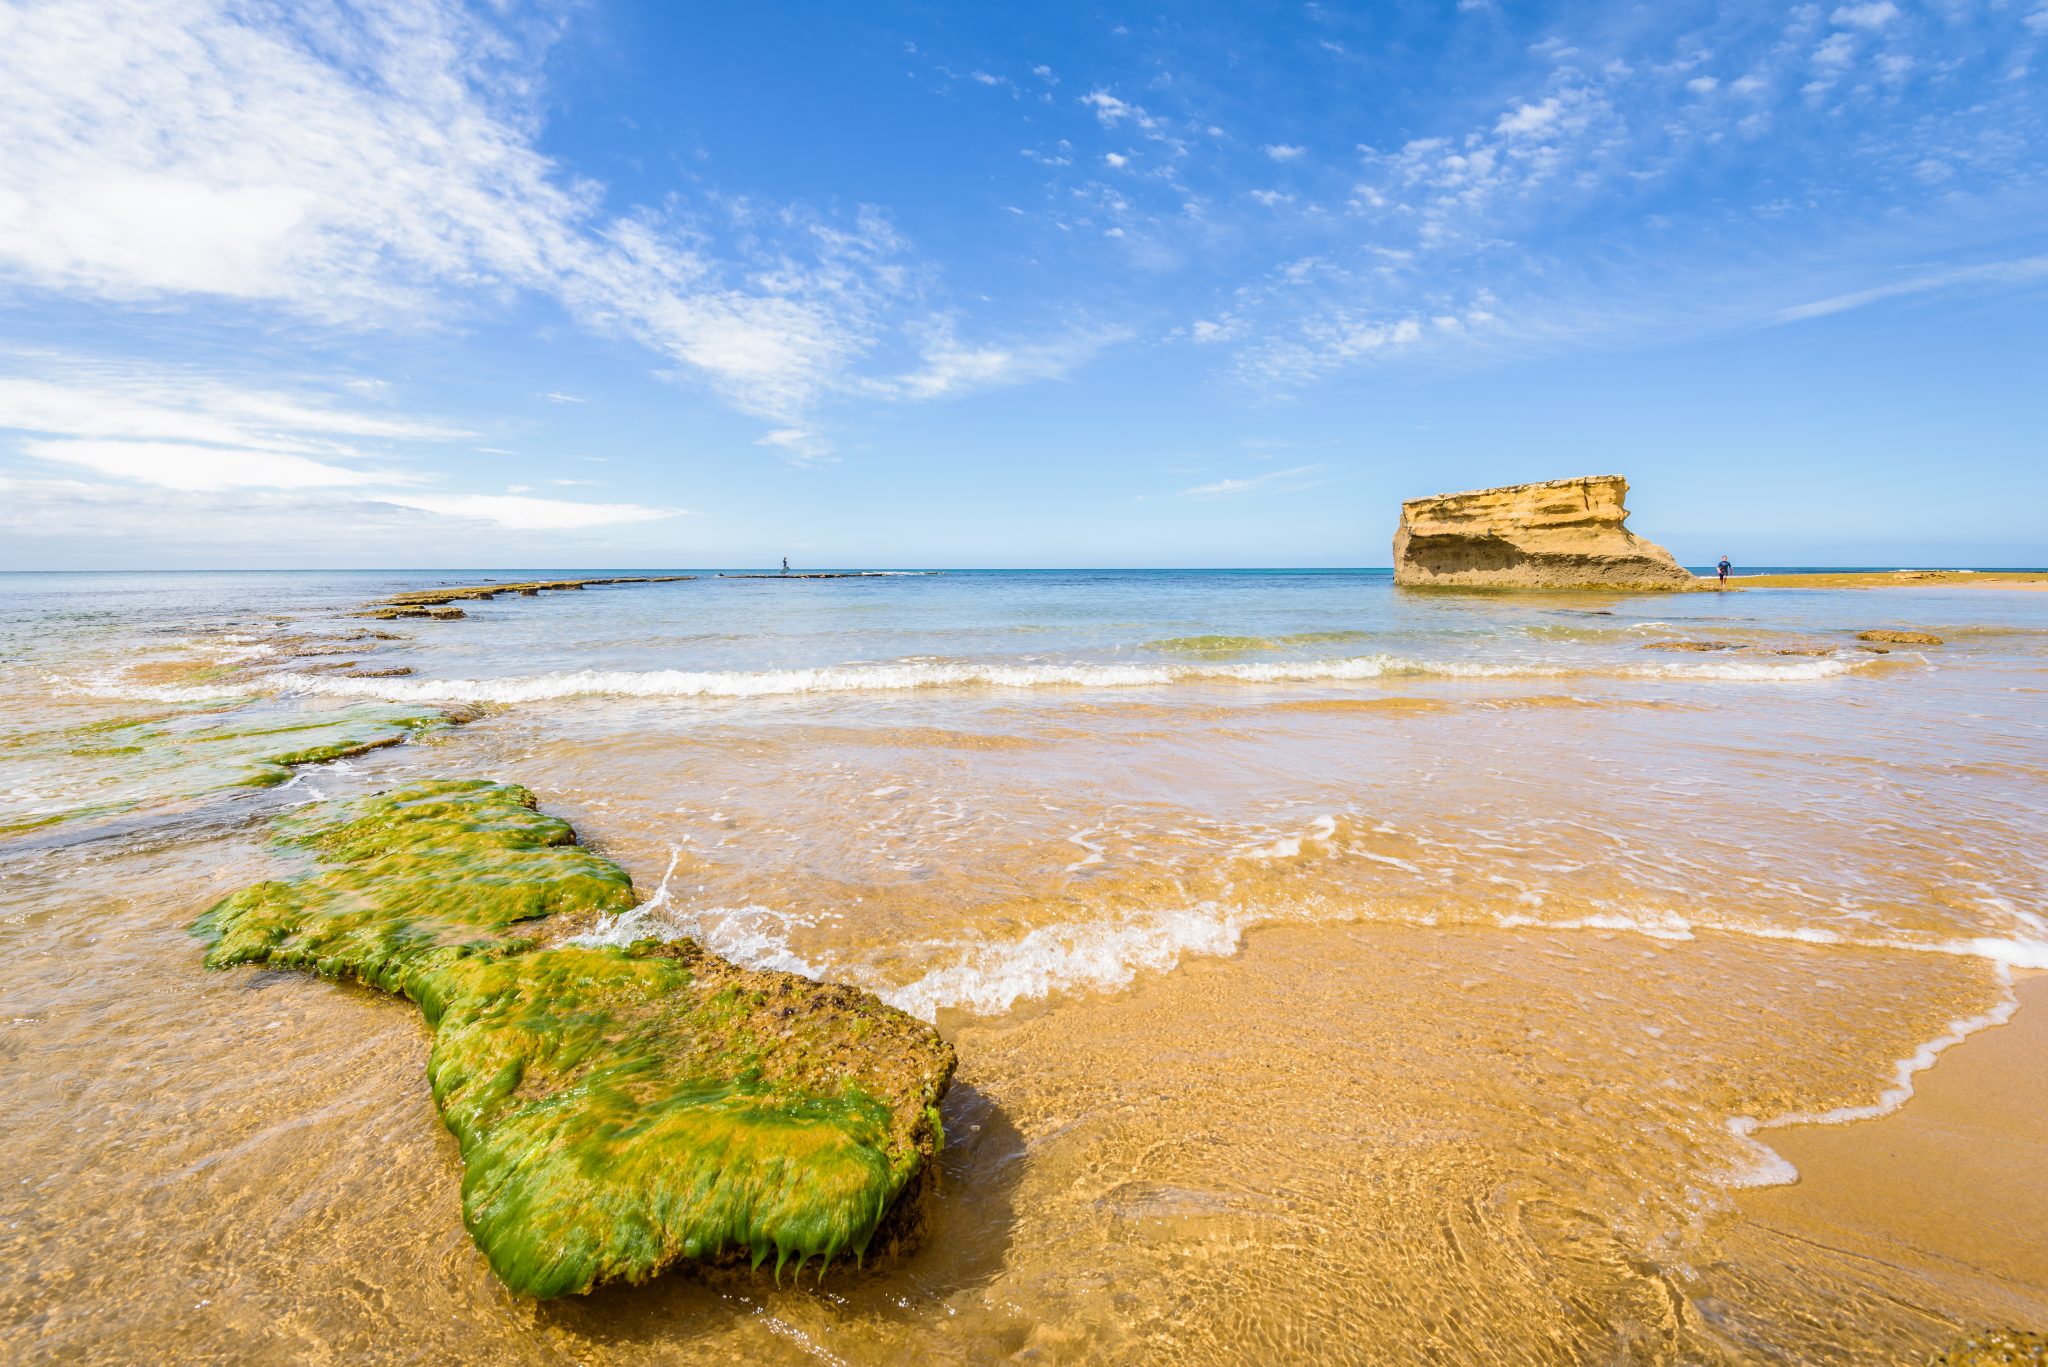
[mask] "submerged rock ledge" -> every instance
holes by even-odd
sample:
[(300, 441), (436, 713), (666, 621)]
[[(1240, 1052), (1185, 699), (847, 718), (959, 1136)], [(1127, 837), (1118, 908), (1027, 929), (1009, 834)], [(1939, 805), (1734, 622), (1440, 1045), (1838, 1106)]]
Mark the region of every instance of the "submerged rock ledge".
[(317, 863), (300, 877), (252, 885), (216, 903), (194, 928), (211, 943), (204, 962), (213, 969), (251, 962), (357, 980), (418, 1002), (434, 1034), (428, 1069), (434, 1103), (462, 1150), (464, 1221), (496, 1274), (513, 1290), (541, 1297), (588, 1291), (603, 1282), (642, 1282), (680, 1260), (804, 1263), (866, 1254), (894, 1205), (944, 1142), (937, 1107), (955, 1069), (954, 1051), (927, 1025), (852, 987), (821, 985), (791, 974), (739, 969), (686, 940), (603, 947), (541, 942), (536, 932), (577, 928), (636, 903), (626, 872), (577, 844), (568, 823), (539, 812), (532, 793), (513, 785), (471, 780), (426, 782), (280, 819), (277, 841), (312, 853)]
[(545, 592), (578, 591), (590, 586), (683, 582), (693, 579), (693, 575), (668, 575), (664, 576), (632, 576), (493, 583), (416, 591), (392, 596), (367, 606), (355, 616), (380, 620), (412, 619), (461, 620), (467, 614), (456, 604), (465, 601), (488, 601), (503, 593), (533, 598)]
[(1498, 589), (1587, 589), (1681, 591), (1702, 587), (1701, 580), (1679, 565), (1666, 549), (1625, 529), (1627, 480), (1613, 475), (1558, 480), (1429, 497), (1404, 502), (1393, 544), (1394, 578), (1399, 586)]

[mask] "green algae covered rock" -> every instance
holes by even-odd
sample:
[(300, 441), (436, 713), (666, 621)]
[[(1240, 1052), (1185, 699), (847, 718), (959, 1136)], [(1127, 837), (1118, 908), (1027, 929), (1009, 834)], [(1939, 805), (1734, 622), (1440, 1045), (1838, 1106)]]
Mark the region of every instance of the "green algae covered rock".
[(608, 947), (541, 943), (549, 920), (572, 927), (634, 904), (624, 870), (577, 845), (568, 824), (539, 812), (527, 789), (485, 781), (442, 781), (339, 804), (279, 822), (279, 841), (312, 852), (317, 865), (299, 878), (258, 884), (227, 897), (200, 919), (210, 968), (257, 962), (355, 979), (418, 1001), (435, 1033), (428, 1066), (434, 1102), (462, 1150), (464, 1220), (496, 1273), (512, 1289), (543, 1297), (644, 1280), (679, 1260), (795, 1263), (865, 1255), (896, 1202), (943, 1140), (936, 1109), (954, 1068), (953, 1051), (927, 1026), (855, 989), (732, 966), (687, 940)]
[(179, 806), (239, 789), (275, 787), (290, 782), (297, 768), (396, 746), (470, 719), (461, 709), (368, 704), (309, 708), (278, 700), (176, 707), (149, 715), (123, 716), (0, 737), (0, 793), (34, 793), (37, 808), (14, 820), (0, 819), (0, 836), (64, 822), (85, 822), (133, 811)]
[(540, 813), (530, 792), (522, 788), (477, 780), (424, 782), (375, 796), (317, 806), (277, 822), (278, 842), (312, 851), (324, 867), (299, 878), (259, 883), (230, 895), (202, 916), (198, 929), (214, 941), (205, 961), (210, 968), (250, 963), (309, 969), (420, 999), (419, 974), (443, 969), (468, 952), (531, 947), (532, 937), (512, 928), (562, 913), (617, 912), (635, 904), (630, 880), (621, 868), (577, 845), (568, 822)]

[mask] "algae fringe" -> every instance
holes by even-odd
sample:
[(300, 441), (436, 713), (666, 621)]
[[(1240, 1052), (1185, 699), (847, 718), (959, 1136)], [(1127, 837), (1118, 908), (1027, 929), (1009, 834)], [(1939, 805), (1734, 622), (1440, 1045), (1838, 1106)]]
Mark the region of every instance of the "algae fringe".
[(355, 980), (418, 1002), (434, 1035), (427, 1069), (434, 1102), (462, 1150), (464, 1222), (496, 1274), (513, 1290), (543, 1298), (587, 1291), (606, 1281), (642, 1282), (679, 1260), (804, 1266), (867, 1254), (886, 1218), (944, 1141), (936, 1108), (956, 1066), (953, 1051), (930, 1027), (853, 988), (735, 967), (688, 940), (607, 947), (540, 943), (537, 933), (552, 916), (573, 924), (635, 905), (630, 879), (620, 867), (578, 845), (568, 823), (542, 813), (526, 788), (483, 780), (429, 781), (279, 819), (277, 839), (316, 860), (301, 876), (249, 886), (217, 903), (197, 923), (212, 969), (251, 963)]
[(296, 767), (352, 757), (404, 743), (474, 718), (477, 710), (460, 706), (432, 708), (370, 704), (315, 711), (282, 710), (274, 705), (211, 706), (114, 717), (16, 737), (0, 746), (0, 792), (14, 785), (43, 788), (46, 810), (0, 818), (0, 836), (9, 836), (63, 822), (80, 821), (247, 788), (273, 787), (290, 781)]

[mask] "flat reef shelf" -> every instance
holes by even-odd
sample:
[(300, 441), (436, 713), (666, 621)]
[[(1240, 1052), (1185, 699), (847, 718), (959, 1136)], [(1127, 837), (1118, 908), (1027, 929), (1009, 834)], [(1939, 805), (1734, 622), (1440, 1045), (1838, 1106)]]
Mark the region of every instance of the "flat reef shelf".
[(906, 1221), (890, 1219), (944, 1141), (938, 1111), (956, 1055), (931, 1027), (854, 988), (733, 966), (687, 939), (612, 946), (575, 943), (568, 937), (636, 904), (626, 871), (578, 844), (568, 823), (541, 812), (528, 789), (486, 780), (430, 780), (368, 797), (322, 804), (277, 820), (276, 844), (309, 860), (300, 874), (243, 888), (218, 902), (196, 922), (210, 969), (252, 963), (354, 980), (417, 1002), (434, 1034), (427, 1068), (434, 1104), (461, 1148), (463, 1220), (495, 1273), (512, 1290), (542, 1298), (588, 1291), (604, 1282), (642, 1282), (678, 1262), (796, 1265), (862, 1256)]
[(490, 600), (501, 594), (535, 597), (545, 592), (578, 591), (592, 586), (684, 582), (694, 579), (695, 575), (668, 575), (664, 576), (629, 576), (493, 583), (422, 590), (390, 596), (368, 605), (355, 615), (380, 620), (405, 619), (458, 620), (466, 615), (457, 604), (461, 602)]

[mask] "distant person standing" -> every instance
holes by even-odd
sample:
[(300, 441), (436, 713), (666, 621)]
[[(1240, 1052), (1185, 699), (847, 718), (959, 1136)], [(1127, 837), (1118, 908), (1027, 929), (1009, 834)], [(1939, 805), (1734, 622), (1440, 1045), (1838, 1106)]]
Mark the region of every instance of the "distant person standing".
[(1724, 589), (1731, 569), (1731, 563), (1725, 553), (1720, 559), (1717, 565), (1718, 585)]
[[(785, 555), (781, 561), (781, 573), (787, 575), (789, 571), (789, 563), (788, 559)], [(1724, 579), (1725, 577), (1725, 568), (1724, 570)]]

